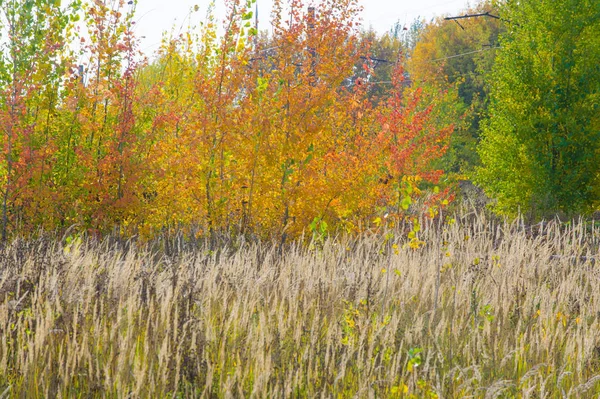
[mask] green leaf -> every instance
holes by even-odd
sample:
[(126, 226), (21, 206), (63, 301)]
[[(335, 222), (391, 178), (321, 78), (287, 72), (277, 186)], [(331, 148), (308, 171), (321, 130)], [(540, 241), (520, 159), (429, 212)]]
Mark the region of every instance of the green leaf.
[(269, 79), (267, 78), (258, 77), (257, 82), (257, 92), (260, 94), (264, 93), (268, 87), (269, 83)]
[(412, 204), (412, 200), (411, 197), (407, 196), (403, 198), (401, 202), (401, 208), (404, 210), (408, 210), (411, 204)]

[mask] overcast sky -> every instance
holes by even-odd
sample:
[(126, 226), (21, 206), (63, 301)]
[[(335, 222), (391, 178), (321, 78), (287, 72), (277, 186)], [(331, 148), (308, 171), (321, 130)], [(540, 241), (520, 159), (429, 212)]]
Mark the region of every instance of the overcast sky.
[[(372, 26), (376, 31), (383, 32), (389, 30), (396, 21), (408, 25), (417, 18), (423, 18), (428, 21), (435, 16), (446, 14), (454, 14), (468, 6), (468, 0), (359, 0), (364, 9), (362, 14), (363, 24), (366, 27)], [(177, 31), (182, 24), (187, 24), (185, 20), (194, 5), (198, 5), (201, 11), (195, 14), (194, 18), (204, 19), (209, 0), (138, 0), (136, 16), (137, 24), (136, 31), (139, 36), (143, 36), (142, 43), (142, 50), (148, 54), (153, 52), (159, 45), (163, 31), (168, 30), (175, 26)], [(272, 0), (257, 0), (259, 9), (259, 28), (263, 30), (271, 27), (269, 23)], [(223, 0), (216, 0), (217, 10), (217, 16), (223, 19)]]

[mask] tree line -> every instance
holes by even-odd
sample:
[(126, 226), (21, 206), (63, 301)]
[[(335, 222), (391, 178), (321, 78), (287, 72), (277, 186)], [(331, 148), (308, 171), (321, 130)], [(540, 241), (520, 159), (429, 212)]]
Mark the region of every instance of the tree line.
[(303, 0), (275, 1), (271, 17), (272, 33), (258, 32), (253, 22), (254, 1), (228, 0), (225, 20), (218, 21), (210, 9), (205, 17), (193, 12), (190, 25), (179, 34), (165, 35), (160, 49), (149, 58), (141, 53), (135, 33), (135, 4), (75, 1), (64, 7), (54, 0), (2, 1), (1, 5), (0, 122), (2, 127), (0, 173), (2, 237), (70, 227), (94, 233), (152, 236), (161, 232), (183, 229), (189, 234), (213, 235), (221, 232), (285, 237), (299, 235), (307, 229), (359, 231), (384, 217), (394, 224), (421, 210), (434, 215), (453, 198), (452, 181), (468, 178), (485, 188), (498, 212), (513, 215), (520, 211), (539, 218), (558, 211), (570, 214), (592, 212), (598, 207), (598, 135), (599, 41), (595, 34), (600, 8), (595, 1), (485, 1), (465, 13), (492, 12), (502, 18), (467, 18), (457, 22), (440, 19), (403, 28), (399, 24), (383, 36), (359, 27), (360, 8), (356, 0), (324, 2), (311, 10)]

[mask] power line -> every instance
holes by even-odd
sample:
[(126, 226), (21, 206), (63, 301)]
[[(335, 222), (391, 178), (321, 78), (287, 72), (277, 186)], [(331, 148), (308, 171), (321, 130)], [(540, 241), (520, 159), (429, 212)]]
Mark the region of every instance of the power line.
[[(498, 46), (494, 46), (490, 44), (485, 44), (487, 45), (483, 45), (484, 48), (477, 50), (467, 52), (439, 58), (427, 61), (430, 62), (434, 62), (441, 61), (478, 53), (493, 49), (498, 49), (502, 47)], [(389, 60), (372, 57), (360, 56), (360, 59), (365, 60), (369, 60), (377, 62), (386, 63), (394, 63), (398, 61)], [(264, 57), (257, 57), (249, 60), (254, 61), (264, 59)], [(302, 66), (302, 64), (293, 64), (297, 66)], [(273, 47), (267, 50), (273, 49), (278, 47)], [(390, 82), (381, 82), (384, 83), (392, 83)], [(265, 51), (264, 49), (260, 51)]]
[[(464, 28), (458, 22), (457, 20), (462, 19), (485, 17), (496, 19), (512, 24), (513, 23), (512, 21), (493, 14), (492, 15), (489, 11), (487, 12), (475, 14), (467, 14), (459, 16), (447, 17), (444, 18), (444, 20), (451, 20), (459, 24), (464, 31)], [(520, 26), (520, 25), (515, 23), (515, 25)]]
[(373, 61), (377, 62), (388, 63), (392, 63), (396, 61), (392, 61), (384, 59), (377, 58), (369, 56), (369, 57), (364, 56), (360, 56), (360, 59)]
[(444, 60), (451, 59), (467, 55), (469, 55), (485, 51), (492, 49), (497, 49), (502, 47), (499, 46), (495, 46), (497, 47), (486, 47), (479, 50), (476, 50), (464, 53), (454, 55), (446, 57), (439, 58), (428, 61), (430, 62), (435, 62)]
[(502, 18), (498, 16), (494, 15), (489, 12), (484, 12), (486, 13), (471, 14), (467, 14), (460, 16), (449, 17), (445, 17), (444, 20), (453, 20), (455, 21), (459, 19), (473, 18), (482, 17), (490, 17), (490, 18), (502, 20)]
[(458, 22), (458, 20), (454, 19), (453, 20), (464, 32), (465, 28), (465, 27)]

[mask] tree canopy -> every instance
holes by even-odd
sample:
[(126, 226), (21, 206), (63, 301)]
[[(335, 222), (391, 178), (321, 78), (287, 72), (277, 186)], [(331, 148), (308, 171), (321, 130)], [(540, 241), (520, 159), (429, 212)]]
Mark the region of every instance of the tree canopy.
[(598, 159), (600, 147), (600, 34), (600, 3), (595, 0), (567, 0), (563, 1), (541, 0), (511, 0), (502, 6), (502, 15), (509, 28), (502, 36), (491, 78), (491, 101), (487, 119), (482, 128), (483, 139), (478, 151), (483, 165), (478, 169), (476, 179), (491, 197), (497, 199), (496, 210), (513, 216), (519, 211), (538, 217), (560, 212), (570, 215), (590, 212), (598, 208), (600, 197), (600, 163)]

